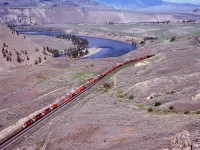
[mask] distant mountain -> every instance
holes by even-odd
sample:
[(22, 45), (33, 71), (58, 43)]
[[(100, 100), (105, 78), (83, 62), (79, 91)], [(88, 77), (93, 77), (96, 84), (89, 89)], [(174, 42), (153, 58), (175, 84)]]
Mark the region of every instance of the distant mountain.
[(189, 11), (191, 12), (200, 6), (192, 4), (168, 3), (162, 0), (20, 0), (16, 2), (16, 0), (0, 0), (0, 6), (4, 8), (5, 7), (43, 7), (58, 7), (83, 8), (87, 8), (95, 10), (107, 10), (114, 9), (127, 10), (131, 10), (160, 11), (166, 11), (164, 12), (173, 11)]
[(134, 9), (145, 8), (155, 6), (157, 6), (162, 5), (167, 3), (165, 2), (164, 2), (161, 0), (95, 0), (98, 2), (108, 6), (112, 6), (119, 9)]
[(130, 10), (137, 10), (154, 11), (166, 11), (164, 12), (171, 11), (191, 11), (199, 7), (200, 6), (192, 4), (184, 3), (169, 3), (165, 2), (162, 0), (94, 0), (97, 1), (99, 3), (103, 4), (107, 6), (111, 6), (117, 9)]

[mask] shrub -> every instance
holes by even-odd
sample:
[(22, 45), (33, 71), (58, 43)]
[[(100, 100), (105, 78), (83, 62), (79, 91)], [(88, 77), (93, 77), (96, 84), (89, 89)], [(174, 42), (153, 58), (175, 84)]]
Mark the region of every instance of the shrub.
[(174, 94), (175, 92), (176, 91), (171, 91), (170, 94)]
[(129, 97), (130, 100), (134, 99), (134, 97), (135, 96), (131, 95)]
[(176, 37), (172, 37), (170, 41), (170, 42), (174, 42), (176, 39)]
[(39, 64), (38, 63), (37, 59), (36, 61), (35, 59), (35, 65)]
[(6, 53), (4, 51), (3, 56), (4, 59), (6, 57)]
[(185, 111), (184, 114), (190, 114), (190, 111)]
[(157, 107), (161, 105), (161, 102), (155, 102), (154, 106)]
[(200, 111), (197, 111), (196, 114), (200, 114)]
[(149, 112), (153, 112), (153, 110), (150, 106), (147, 110)]
[(119, 98), (125, 98), (125, 97), (122, 93), (118, 93), (117, 96)]
[(42, 62), (41, 57), (39, 57), (38, 62), (41, 63)]
[(17, 62), (20, 63), (22, 62), (22, 60), (20, 56), (18, 54), (17, 58)]
[(169, 109), (172, 110), (175, 108), (172, 106), (170, 106)]

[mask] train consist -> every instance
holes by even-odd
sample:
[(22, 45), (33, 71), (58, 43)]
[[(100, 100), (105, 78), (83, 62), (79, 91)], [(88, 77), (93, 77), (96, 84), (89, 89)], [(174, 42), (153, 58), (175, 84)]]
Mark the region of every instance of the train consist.
[(119, 68), (130, 63), (136, 62), (139, 61), (155, 56), (156, 55), (149, 55), (135, 59), (126, 61), (123, 63), (119, 64), (116, 66), (93, 78), (86, 83), (82, 85), (75, 90), (72, 90), (69, 94), (68, 92), (67, 97), (57, 100), (56, 101), (56, 102), (45, 107), (39, 110), (20, 120), (13, 125), (7, 128), (0, 132), (0, 144), (2, 143), (13, 136), (31, 125), (35, 122), (39, 120), (54, 110), (58, 108), (62, 105), (68, 102), (74, 98), (76, 96), (87, 90), (88, 87), (92, 86), (103, 78), (110, 73)]

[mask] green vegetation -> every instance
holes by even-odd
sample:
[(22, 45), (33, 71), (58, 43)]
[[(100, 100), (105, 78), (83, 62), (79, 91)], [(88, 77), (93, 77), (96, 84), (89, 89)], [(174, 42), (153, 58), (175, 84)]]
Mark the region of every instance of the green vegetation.
[(36, 85), (41, 84), (45, 82), (45, 79), (41, 79), (37, 81)]
[(41, 140), (43, 141), (38, 141), (35, 145), (35, 150), (40, 150), (43, 146), (45, 144), (45, 140)]
[(65, 34), (63, 35), (57, 35), (56, 38), (66, 39), (72, 41), (73, 44), (78, 46), (78, 48), (86, 48), (88, 46), (89, 42), (88, 43), (87, 39), (81, 38), (77, 36), (73, 35), (68, 35), (70, 34), (66, 35)]
[(195, 31), (191, 34), (196, 35), (200, 35), (200, 31)]
[(175, 36), (171, 38), (169, 42), (173, 42), (177, 39), (176, 38)]
[(116, 94), (117, 97), (122, 99), (125, 98), (126, 94), (123, 93), (123, 91), (118, 91)]
[(174, 107), (172, 106), (169, 107), (170, 110), (174, 110)]
[(150, 107), (146, 110), (149, 112), (153, 112), (153, 108)]
[(161, 105), (161, 102), (155, 102), (154, 106), (157, 107)]
[(158, 36), (160, 40), (161, 41), (163, 42), (164, 41), (169, 39), (162, 34), (159, 34)]
[(170, 91), (165, 94), (175, 94), (175, 91)]
[(91, 73), (83, 72), (79, 72), (77, 73), (73, 76), (77, 79), (85, 79), (90, 77), (94, 74)]
[(102, 86), (104, 87), (104, 92), (108, 92), (111, 88), (112, 90), (112, 88), (114, 85), (113, 81), (112, 83), (106, 83)]
[(135, 96), (131, 95), (129, 96), (129, 100), (131, 100), (135, 98), (133, 97)]
[(196, 114), (200, 114), (200, 111), (197, 111)]
[[(47, 45), (46, 50), (54, 55), (52, 56), (55, 57), (59, 57), (62, 52), (61, 52), (57, 49), (55, 49), (49, 48)], [(45, 50), (45, 46), (43, 49), (43, 54), (46, 55), (47, 54)]]
[(185, 111), (184, 114), (190, 114), (190, 111)]

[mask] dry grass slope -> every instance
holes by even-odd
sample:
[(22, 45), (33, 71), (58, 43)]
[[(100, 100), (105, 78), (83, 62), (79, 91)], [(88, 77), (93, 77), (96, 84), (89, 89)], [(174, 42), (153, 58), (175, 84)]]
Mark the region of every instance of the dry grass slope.
[(14, 67), (20, 66), (33, 65), (44, 62), (46, 60), (50, 58), (51, 58), (51, 54), (47, 52), (44, 53), (43, 48), (40, 46), (27, 39), (26, 38), (26, 37), (19, 35), (18, 34), (16, 31), (11, 30), (7, 27), (0, 25), (0, 50), (1, 48), (0, 57), (0, 69)]

